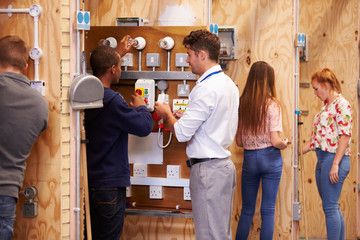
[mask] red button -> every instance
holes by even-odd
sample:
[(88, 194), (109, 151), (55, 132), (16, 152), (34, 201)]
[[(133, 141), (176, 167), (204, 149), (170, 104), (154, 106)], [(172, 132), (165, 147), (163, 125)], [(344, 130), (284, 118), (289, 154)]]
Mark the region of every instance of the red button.
[(144, 99), (145, 103), (148, 103), (148, 99)]
[(142, 92), (141, 89), (136, 89), (135, 92), (141, 96), (142, 96)]

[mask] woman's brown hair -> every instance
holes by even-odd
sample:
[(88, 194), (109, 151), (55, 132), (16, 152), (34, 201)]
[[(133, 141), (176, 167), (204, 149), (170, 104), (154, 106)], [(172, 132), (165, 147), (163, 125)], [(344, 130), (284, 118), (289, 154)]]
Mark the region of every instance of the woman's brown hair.
[(254, 135), (265, 131), (265, 127), (266, 115), (269, 104), (269, 99), (273, 100), (277, 103), (280, 109), (280, 105), (276, 98), (275, 83), (275, 78), (274, 69), (267, 63), (263, 61), (259, 61), (254, 63), (251, 67), (244, 90), (240, 98), (239, 113), (239, 131), (243, 134), (250, 133)]

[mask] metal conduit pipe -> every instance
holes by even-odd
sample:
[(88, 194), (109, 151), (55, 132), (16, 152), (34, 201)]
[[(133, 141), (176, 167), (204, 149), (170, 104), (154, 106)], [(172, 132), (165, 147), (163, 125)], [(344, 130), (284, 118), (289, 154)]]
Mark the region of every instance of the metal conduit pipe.
[[(299, 48), (300, 47), (296, 46), (295, 51), (295, 70), (294, 74), (295, 80), (295, 113), (294, 134), (294, 161), (293, 165), (294, 171), (294, 182), (295, 186), (294, 187), (294, 200), (298, 202), (298, 174), (297, 176), (298, 168), (298, 123), (300, 111), (298, 110), (299, 80)], [(296, 4), (296, 35), (299, 31), (299, 0), (295, 0), (294, 4)]]
[[(74, 212), (76, 212), (76, 239), (80, 240), (80, 231), (81, 227), (80, 214), (80, 141), (81, 143), (80, 136), (80, 110), (77, 110), (76, 113), (76, 205), (74, 209)], [(81, 50), (80, 41), (80, 34), (81, 36), (80, 30), (77, 30), (76, 35), (76, 70), (79, 75), (80, 73), (81, 58), (80, 55)], [(77, 0), (77, 6), (76, 4), (77, 11), (80, 11), (80, 0)]]

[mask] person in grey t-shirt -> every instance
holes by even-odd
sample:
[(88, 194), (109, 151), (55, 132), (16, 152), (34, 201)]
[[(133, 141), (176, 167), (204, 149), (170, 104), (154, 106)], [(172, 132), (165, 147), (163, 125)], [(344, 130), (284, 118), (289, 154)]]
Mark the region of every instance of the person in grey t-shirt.
[(28, 66), (28, 52), (25, 44), (23, 40), (16, 36), (7, 36), (0, 39), (0, 235), (3, 240), (12, 239), (13, 235), (13, 226), (15, 218), (15, 210), (18, 197), (19, 191), (23, 183), (26, 160), (34, 143), (41, 133), (47, 126), (49, 112), (49, 108), (47, 103), (38, 91), (30, 87), (29, 79), (23, 75)]

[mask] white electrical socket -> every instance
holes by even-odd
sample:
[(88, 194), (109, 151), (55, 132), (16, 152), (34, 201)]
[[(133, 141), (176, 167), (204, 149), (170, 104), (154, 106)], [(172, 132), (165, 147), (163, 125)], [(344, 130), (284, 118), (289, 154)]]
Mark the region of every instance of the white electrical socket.
[(133, 166), (133, 176), (136, 177), (147, 177), (147, 164), (139, 163), (134, 163)]
[(180, 178), (180, 165), (167, 165), (167, 178)]
[(121, 66), (131, 66), (132, 68), (133, 64), (133, 55), (132, 53), (128, 53), (124, 55), (121, 60), (122, 60), (121, 62)]
[(129, 187), (126, 187), (126, 197), (131, 197), (132, 196), (131, 193), (131, 186), (127, 186)]
[(149, 190), (150, 194), (150, 199), (163, 199), (163, 187), (161, 186), (153, 186), (155, 185), (149, 187), (150, 191)]
[(185, 200), (191, 200), (190, 188), (188, 187), (184, 187), (183, 191), (184, 195), (183, 193), (184, 199)]

